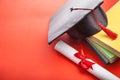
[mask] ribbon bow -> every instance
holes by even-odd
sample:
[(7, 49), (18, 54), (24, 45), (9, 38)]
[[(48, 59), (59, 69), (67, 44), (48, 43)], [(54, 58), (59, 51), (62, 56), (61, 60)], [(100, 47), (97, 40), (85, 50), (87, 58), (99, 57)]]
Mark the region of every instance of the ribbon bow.
[(92, 66), (94, 64), (96, 64), (92, 62), (87, 60), (87, 58), (84, 54), (82, 49), (81, 48), (81, 53), (79, 52), (74, 54), (74, 56), (81, 59), (81, 62), (80, 60), (79, 64), (82, 68), (86, 70), (90, 68), (93, 69)]

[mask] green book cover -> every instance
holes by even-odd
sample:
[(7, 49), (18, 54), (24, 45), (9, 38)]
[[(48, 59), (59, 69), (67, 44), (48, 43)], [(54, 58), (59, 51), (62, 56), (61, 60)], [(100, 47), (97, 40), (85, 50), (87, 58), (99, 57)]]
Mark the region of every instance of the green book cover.
[(115, 61), (119, 58), (117, 56), (107, 49), (100, 45), (100, 42), (99, 44), (94, 42), (95, 41), (91, 41), (94, 45), (100, 52), (102, 54), (108, 59), (110, 63), (116, 62)]
[(92, 49), (96, 54), (105, 64), (109, 64), (110, 63), (108, 59), (102, 54), (101, 53), (98, 48), (94, 46), (95, 44), (86, 38), (85, 40), (86, 42)]
[(111, 52), (100, 45), (96, 44), (105, 54), (108, 58), (113, 58), (115, 55)]

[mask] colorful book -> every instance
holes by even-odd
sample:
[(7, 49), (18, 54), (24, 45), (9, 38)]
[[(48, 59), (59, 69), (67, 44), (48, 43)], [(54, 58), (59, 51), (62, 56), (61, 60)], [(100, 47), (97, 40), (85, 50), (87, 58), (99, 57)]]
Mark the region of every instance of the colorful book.
[[(111, 40), (108, 36), (107, 37), (103, 31), (101, 31), (98, 33), (94, 35), (94, 41), (101, 46), (103, 46), (104, 45), (104, 48), (107, 49), (114, 54), (119, 57), (120, 57), (120, 9), (119, 11), (120, 7), (120, 2), (117, 3), (107, 12), (108, 22), (109, 23), (107, 28), (108, 28), (117, 33), (118, 35), (117, 39), (115, 40)], [(99, 44), (99, 39), (102, 43)], [(107, 44), (109, 46), (106, 46), (103, 44)], [(91, 39), (93, 39), (92, 37)]]
[[(104, 63), (106, 59), (108, 60), (109, 63), (112, 63), (115, 62), (116, 60), (118, 60), (118, 57), (110, 51), (111, 50), (111, 48), (108, 49), (104, 48), (104, 45), (106, 46), (109, 46), (105, 44), (101, 46), (101, 45), (98, 45), (102, 43), (100, 41), (96, 43), (94, 40), (91, 40), (91, 38), (87, 38), (88, 41), (88, 43), (91, 43), (93, 47), (96, 48), (99, 53), (96, 54), (101, 54), (102, 57), (104, 56), (105, 58), (102, 58), (104, 60)], [(92, 37), (94, 39), (94, 38)], [(100, 43), (98, 44), (98, 43)], [(110, 50), (109, 49), (110, 49)]]
[(109, 64), (109, 60), (102, 54), (101, 53), (98, 49), (98, 48), (94, 46), (94, 45), (90, 40), (86, 39), (85, 40), (86, 42), (92, 49), (97, 55), (105, 64)]
[(98, 44), (94, 44), (97, 45), (95, 46), (101, 49), (99, 49), (102, 55), (103, 54), (109, 61), (111, 63), (116, 62), (114, 61), (118, 60), (118, 57), (108, 50), (106, 49), (102, 46)]

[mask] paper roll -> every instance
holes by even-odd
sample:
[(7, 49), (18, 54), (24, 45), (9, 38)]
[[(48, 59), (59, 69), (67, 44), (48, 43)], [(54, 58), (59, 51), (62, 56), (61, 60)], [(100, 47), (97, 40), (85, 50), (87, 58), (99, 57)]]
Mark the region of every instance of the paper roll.
[[(97, 77), (98, 79), (103, 80), (120, 80), (120, 78), (119, 78), (107, 70), (96, 63), (92, 65), (92, 70), (91, 68), (87, 69), (87, 71)], [(79, 62), (82, 60), (78, 58), (73, 55), (78, 52), (78, 51), (70, 46), (64, 42), (63, 41), (59, 41), (55, 46), (55, 50), (56, 50), (62, 54), (66, 57), (73, 61), (74, 63), (79, 64)], [(90, 59), (86, 59), (89, 61), (93, 62), (95, 62)]]

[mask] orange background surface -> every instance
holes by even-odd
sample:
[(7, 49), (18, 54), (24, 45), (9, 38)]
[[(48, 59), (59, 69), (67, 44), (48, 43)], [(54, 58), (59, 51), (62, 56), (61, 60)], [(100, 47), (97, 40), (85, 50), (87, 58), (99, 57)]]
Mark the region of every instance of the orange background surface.
[[(52, 45), (48, 45), (48, 32), (49, 18), (68, 0), (0, 0), (0, 80), (97, 80), (96, 78), (87, 72), (83, 70), (63, 56), (53, 49), (54, 45), (57, 40), (53, 43)], [(84, 45), (85, 52), (87, 56), (95, 61), (113, 73), (120, 77), (120, 60), (112, 64), (108, 65), (104, 64), (93, 51), (89, 48), (87, 44), (83, 43)], [(102, 6), (104, 9), (106, 11), (112, 7), (118, 0), (104, 0), (104, 4)], [(74, 43), (74, 42), (69, 36), (65, 34), (65, 35), (58, 39), (62, 39), (67, 42), (74, 47), (79, 48), (79, 45)]]

